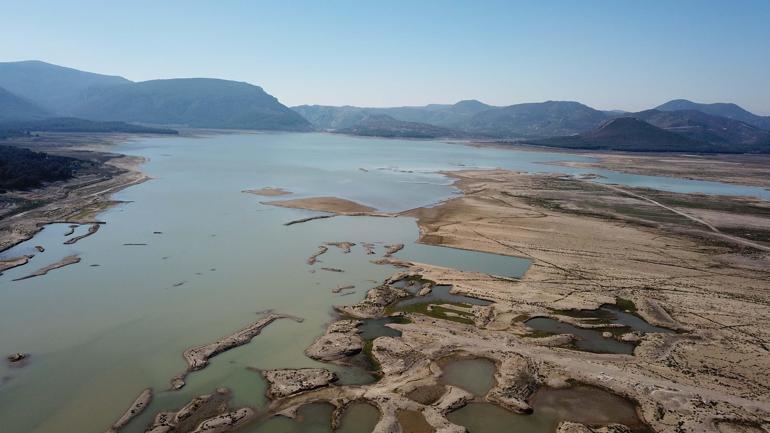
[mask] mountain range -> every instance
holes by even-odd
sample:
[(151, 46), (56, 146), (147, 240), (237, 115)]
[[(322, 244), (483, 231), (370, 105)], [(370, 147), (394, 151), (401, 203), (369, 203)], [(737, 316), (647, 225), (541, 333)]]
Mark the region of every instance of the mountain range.
[[(567, 147), (636, 150), (719, 152), (770, 152), (770, 116), (759, 116), (730, 103), (702, 104), (680, 99), (670, 101), (652, 109), (635, 113), (598, 110), (575, 101), (551, 101), (500, 106), (492, 106), (476, 100), (465, 100), (454, 104), (377, 108), (371, 107), (304, 105), (288, 108), (260, 87), (248, 83), (208, 78), (184, 78), (135, 82), (121, 77), (91, 73), (37, 61), (0, 63), (0, 122), (39, 122), (26, 124), (41, 127), (88, 128), (92, 130), (129, 129), (133, 127), (118, 122), (210, 128), (294, 131), (322, 130), (355, 135), (415, 138), (463, 138), (551, 145), (561, 143)], [(102, 126), (93, 122), (114, 122)]]
[[(134, 82), (121, 77), (90, 73), (36, 61), (0, 63), (0, 88), (33, 106), (37, 106), (56, 117), (73, 117), (101, 121), (120, 121), (175, 125), (202, 128), (256, 129), (267, 130), (306, 131), (313, 129), (309, 122), (259, 87), (246, 83), (215, 79), (198, 78), (159, 80)], [(26, 120), (21, 117), (11, 120)]]

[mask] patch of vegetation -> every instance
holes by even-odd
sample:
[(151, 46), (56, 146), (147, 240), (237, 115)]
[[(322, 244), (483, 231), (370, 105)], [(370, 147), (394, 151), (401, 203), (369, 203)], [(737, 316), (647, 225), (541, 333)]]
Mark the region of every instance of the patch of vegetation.
[(73, 177), (76, 171), (93, 165), (94, 163), (73, 158), (52, 155), (11, 146), (0, 146), (0, 193), (9, 190), (23, 190), (41, 186), (45, 182), (49, 182), (69, 179)]
[[(452, 321), (465, 324), (474, 325), (473, 314), (469, 312), (461, 311), (437, 305), (433, 302), (427, 302), (398, 306), (393, 306), (386, 308), (386, 314), (389, 309), (391, 313), (398, 311), (408, 313), (421, 314), (433, 318)], [(450, 302), (442, 302), (442, 304), (451, 305), (463, 308), (470, 308), (470, 304)]]
[(82, 132), (105, 133), (114, 133), (118, 132), (131, 133), (169, 134), (174, 135), (179, 133), (174, 129), (150, 127), (117, 121), (94, 121), (76, 118), (68, 118), (51, 118), (39, 120), (15, 121), (6, 121), (0, 123), (0, 138), (4, 138), (24, 136), (29, 136), (33, 132)]
[(632, 312), (632, 313), (637, 311), (637, 309), (633, 301), (629, 299), (627, 299), (620, 297), (616, 297), (616, 301), (615, 303), (621, 310)]
[(770, 242), (770, 230), (756, 228), (742, 227), (732, 227), (728, 228), (720, 227), (720, 231), (724, 233), (740, 237), (746, 239), (759, 242)]
[(373, 352), (373, 340), (364, 340), (362, 352), (366, 358), (370, 366), (370, 370), (376, 374), (381, 374), (381, 365), (374, 355)]

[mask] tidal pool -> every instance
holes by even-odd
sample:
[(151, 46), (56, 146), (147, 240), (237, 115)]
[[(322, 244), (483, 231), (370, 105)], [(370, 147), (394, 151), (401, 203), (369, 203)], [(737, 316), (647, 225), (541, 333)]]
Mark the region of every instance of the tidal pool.
[(634, 331), (645, 333), (673, 333), (673, 330), (650, 324), (643, 319), (614, 305), (606, 304), (595, 310), (569, 310), (556, 312), (561, 314), (582, 319), (591, 320), (598, 324), (621, 325), (621, 327), (582, 328), (550, 318), (536, 317), (528, 320), (524, 323), (534, 330), (550, 334), (571, 334), (576, 337), (574, 344), (577, 349), (592, 352), (604, 353), (633, 354), (635, 343), (619, 341), (612, 337), (603, 337), (603, 332), (608, 331), (614, 334), (624, 333)]
[(537, 391), (529, 401), (534, 410), (532, 414), (517, 414), (490, 403), (473, 402), (447, 416), (453, 423), (467, 427), (469, 433), (495, 433), (504, 432), (553, 433), (561, 421), (569, 421), (592, 425), (596, 424), (600, 425), (614, 423), (624, 424), (636, 432), (649, 432), (648, 428), (640, 419), (632, 402), (598, 388), (586, 386), (577, 386), (563, 389), (544, 388)]
[(483, 397), (494, 386), (495, 382), (494, 376), (496, 369), (495, 363), (488, 359), (482, 358), (447, 358), (439, 362), (442, 372), (440, 379), (440, 383), (456, 386), (465, 390), (479, 397)]
[[(0, 276), (0, 355), (22, 351), (31, 354), (29, 365), (19, 369), (0, 362), (0, 424), (4, 433), (103, 432), (147, 386), (157, 390), (152, 405), (123, 431), (130, 433), (142, 432), (156, 412), (180, 408), (192, 398), (225, 385), (233, 390), (232, 406), (265, 407), (265, 381), (246, 367), (271, 368), (328, 367), (343, 375), (346, 381), (368, 380), (367, 373), (319, 363), (306, 358), (302, 352), (322, 332), (334, 304), (355, 304), (368, 290), (395, 272), (391, 267), (371, 264), (360, 243), (405, 244), (401, 257), (507, 276), (521, 274), (527, 267), (520, 259), (414, 245), (419, 233), (413, 218), (338, 217), (288, 226), (283, 223), (319, 213), (260, 204), (265, 198), (240, 192), (245, 189), (274, 186), (293, 192), (285, 197), (336, 196), (387, 211), (399, 211), (434, 204), (457, 193), (451, 179), (437, 172), (444, 170), (499, 167), (528, 172), (562, 172), (574, 174), (587, 171), (541, 164), (564, 160), (591, 161), (582, 156), (473, 147), (442, 142), (358, 138), (327, 134), (253, 133), (201, 137), (140, 138), (104, 149), (148, 158), (143, 170), (153, 179), (115, 194), (113, 198), (124, 202), (98, 215), (105, 223), (96, 234), (65, 246), (67, 226), (50, 225), (30, 240), (2, 253), (2, 257), (25, 252), (36, 253), (28, 265), (9, 270)], [(170, 378), (186, 369), (181, 354), (188, 347), (211, 342), (258, 320), (257, 312), (269, 309), (305, 318), (305, 322), (276, 321), (250, 343), (215, 357), (206, 369), (189, 375), (186, 387), (176, 392), (167, 392)], [(699, 192), (770, 196), (770, 192), (740, 186), (610, 173), (603, 181)], [(360, 244), (348, 255), (331, 248), (323, 257), (324, 266), (339, 268), (345, 272), (316, 272), (304, 260), (325, 242), (350, 241)], [(82, 262), (52, 271), (48, 275), (20, 281), (12, 280), (75, 253)], [(342, 297), (331, 293), (332, 288), (355, 284), (356, 294)], [(45, 247), (44, 253), (33, 252), (35, 244)], [(75, 235), (82, 234), (88, 226), (80, 226)]]
[(407, 319), (400, 317), (384, 317), (386, 318), (368, 319), (363, 320), (363, 324), (359, 328), (361, 337), (365, 340), (372, 340), (378, 337), (385, 336), (397, 337), (401, 336), (401, 332), (384, 325), (394, 323), (408, 323)]
[(333, 432), (338, 433), (368, 433), (372, 431), (379, 420), (380, 416), (379, 410), (370, 404), (363, 402), (355, 402), (346, 408), (340, 420), (340, 426)]
[(429, 294), (422, 296), (415, 296), (398, 301), (395, 306), (396, 309), (410, 305), (426, 303), (451, 303), (486, 306), (491, 304), (492, 302), (463, 295), (454, 294), (450, 293), (452, 286), (450, 285), (434, 285)]
[(582, 328), (550, 318), (540, 317), (536, 317), (526, 321), (525, 324), (532, 329), (550, 334), (570, 334), (575, 337), (574, 344), (576, 349), (590, 352), (624, 354), (633, 354), (635, 346), (633, 343), (619, 341), (611, 337), (602, 337), (603, 330)]

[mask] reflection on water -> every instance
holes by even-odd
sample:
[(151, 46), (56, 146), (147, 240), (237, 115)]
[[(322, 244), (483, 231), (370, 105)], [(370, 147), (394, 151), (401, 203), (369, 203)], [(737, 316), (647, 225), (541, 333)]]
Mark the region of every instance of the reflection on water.
[(534, 413), (525, 415), (511, 412), (490, 403), (472, 403), (448, 415), (449, 420), (456, 424), (464, 426), (472, 433), (526, 432), (531, 433), (553, 433), (560, 421), (569, 421), (592, 425), (601, 425), (613, 423), (624, 424), (636, 432), (647, 432), (648, 428), (639, 418), (633, 403), (601, 389), (587, 386), (577, 386), (572, 388), (562, 389), (543, 388), (537, 391), (530, 401)]
[[(323, 366), (305, 357), (302, 352), (323, 330), (333, 304), (358, 302), (369, 288), (390, 275), (394, 269), (369, 263), (372, 256), (330, 250), (323, 258), (325, 265), (346, 271), (311, 273), (304, 260), (326, 241), (405, 243), (401, 257), (513, 277), (526, 268), (519, 259), (413, 245), (419, 234), (412, 218), (366, 218), (340, 217), (285, 227), (284, 223), (317, 213), (262, 205), (259, 198), (241, 190), (274, 185), (293, 192), (289, 197), (336, 196), (388, 211), (399, 211), (438, 202), (455, 194), (451, 181), (436, 171), (456, 169), (459, 161), (469, 168), (509, 168), (520, 171), (586, 171), (538, 164), (562, 160), (588, 161), (588, 158), (553, 153), (521, 152), (427, 141), (390, 140), (323, 134), (263, 134), (146, 138), (107, 148), (112, 151), (147, 157), (144, 169), (153, 180), (121, 191), (112, 198), (126, 202), (99, 215), (106, 224), (94, 235), (64, 246), (66, 226), (52, 224), (28, 242), (2, 254), (36, 253), (29, 265), (7, 271), (0, 278), (0, 350), (6, 353), (32, 353), (30, 365), (15, 370), (0, 362), (0, 417), (3, 433), (98, 432), (111, 424), (146, 386), (157, 390), (149, 409), (124, 430), (129, 433), (141, 432), (155, 412), (181, 407), (193, 397), (226, 385), (233, 390), (232, 406), (265, 407), (265, 381), (245, 368), (290, 368)], [(267, 327), (253, 342), (215, 357), (206, 369), (190, 375), (185, 389), (166, 393), (169, 379), (186, 368), (181, 353), (188, 347), (211, 342), (258, 319), (255, 312), (270, 309), (306, 318), (305, 322), (279, 321)], [(13, 282), (17, 277), (76, 253), (83, 261), (36, 278)], [(660, 179), (620, 174), (605, 181), (625, 183), (644, 182), (654, 187)], [(690, 181), (662, 179), (677, 188), (700, 188), (709, 193), (714, 186)], [(359, 289), (353, 296), (333, 297), (329, 289), (352, 284)], [(755, 190), (733, 185), (719, 187), (730, 193), (751, 193)], [(353, 382), (358, 373), (330, 366)], [(45, 253), (33, 252), (34, 245), (45, 246)], [(88, 226), (81, 226), (75, 235), (84, 233)]]

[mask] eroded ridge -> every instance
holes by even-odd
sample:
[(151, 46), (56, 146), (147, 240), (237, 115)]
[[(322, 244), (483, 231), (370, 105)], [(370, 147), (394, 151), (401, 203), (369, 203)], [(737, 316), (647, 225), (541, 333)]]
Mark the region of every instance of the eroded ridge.
[(183, 352), (183, 356), (187, 364), (187, 371), (174, 377), (171, 381), (172, 389), (179, 389), (185, 385), (184, 379), (187, 373), (203, 369), (208, 365), (210, 359), (218, 354), (234, 348), (248, 343), (256, 336), (260, 333), (263, 328), (280, 319), (290, 319), (300, 323), (303, 320), (294, 316), (284, 314), (268, 313), (266, 316), (246, 327), (234, 333), (209, 344), (193, 347), (188, 349)]

